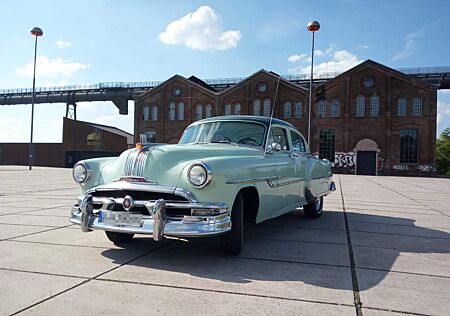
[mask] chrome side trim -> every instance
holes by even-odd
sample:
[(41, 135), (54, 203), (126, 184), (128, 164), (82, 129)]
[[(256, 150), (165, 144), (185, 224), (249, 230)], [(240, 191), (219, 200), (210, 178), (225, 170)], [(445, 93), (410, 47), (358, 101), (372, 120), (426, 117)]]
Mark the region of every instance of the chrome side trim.
[(248, 183), (252, 183), (266, 181), (271, 188), (272, 188), (298, 183), (306, 180), (303, 178), (296, 179), (290, 180), (283, 182), (275, 182), (289, 177), (285, 176), (273, 176), (271, 177), (247, 178), (232, 180), (226, 181), (226, 184), (231, 184)]
[(280, 183), (279, 181), (278, 185), (279, 187), (282, 186), (284, 186), (297, 183), (301, 182), (305, 180), (304, 178), (298, 178), (300, 179), (291, 180), (283, 182)]

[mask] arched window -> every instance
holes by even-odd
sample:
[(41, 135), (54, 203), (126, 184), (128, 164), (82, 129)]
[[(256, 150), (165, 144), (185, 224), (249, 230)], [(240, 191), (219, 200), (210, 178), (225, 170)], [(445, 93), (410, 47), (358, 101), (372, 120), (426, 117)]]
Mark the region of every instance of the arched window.
[(421, 116), (422, 114), (423, 107), (423, 103), (422, 99), (418, 97), (414, 97), (413, 100), (413, 115), (416, 116)]
[(326, 111), (326, 104), (324, 100), (320, 100), (322, 101), (319, 101), (317, 109), (317, 116), (320, 117), (325, 117)]
[(364, 96), (358, 96), (356, 100), (356, 117), (364, 117), (365, 115), (365, 100)]
[(184, 120), (184, 104), (185, 103), (182, 102), (178, 103), (178, 120)]
[(406, 116), (407, 110), (407, 102), (406, 98), (399, 98), (397, 102), (397, 115), (400, 116)]
[(260, 101), (261, 100), (257, 99), (255, 101), (254, 99), (253, 106), (253, 115), (260, 115), (260, 105), (261, 107)]
[(149, 120), (150, 118), (150, 110), (149, 106), (145, 106), (143, 109), (143, 120)]
[(208, 118), (212, 116), (212, 108), (211, 104), (207, 104), (205, 107), (205, 117)]
[(339, 100), (335, 99), (333, 99), (331, 105), (331, 117), (339, 117), (340, 115), (340, 105)]
[(227, 115), (231, 115), (231, 104), (229, 104), (225, 105), (225, 107), (224, 114)]
[(379, 115), (380, 99), (378, 96), (374, 95), (370, 97), (370, 116), (372, 117), (376, 117)]
[(269, 117), (271, 116), (271, 100), (269, 99), (265, 99), (263, 103), (263, 114), (264, 116)]
[(286, 101), (283, 106), (283, 115), (286, 119), (287, 118), (291, 117), (291, 102), (287, 101)]
[(301, 118), (302, 116), (302, 101), (301, 103), (300, 101), (295, 103), (294, 116), (297, 118)]
[(234, 113), (232, 114), (236, 115), (240, 115), (241, 113), (241, 107), (240, 103), (236, 103), (234, 106)]
[(153, 121), (157, 121), (158, 119), (158, 107), (156, 106), (152, 106), (151, 111), (151, 120)]
[(195, 110), (195, 119), (198, 120), (202, 119), (203, 113), (203, 108), (201, 104), (197, 104), (199, 105), (196, 105)]
[(175, 104), (174, 102), (170, 102), (169, 105), (168, 112), (169, 110), (169, 120), (175, 120)]

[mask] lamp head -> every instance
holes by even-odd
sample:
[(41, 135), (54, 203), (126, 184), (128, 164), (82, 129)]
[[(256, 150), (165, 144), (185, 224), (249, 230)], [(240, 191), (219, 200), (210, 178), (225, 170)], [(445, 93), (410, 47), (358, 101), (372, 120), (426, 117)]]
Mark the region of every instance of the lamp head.
[(32, 35), (38, 37), (39, 35), (39, 37), (43, 35), (43, 33), (42, 29), (38, 27), (34, 27), (31, 31), (31, 33)]

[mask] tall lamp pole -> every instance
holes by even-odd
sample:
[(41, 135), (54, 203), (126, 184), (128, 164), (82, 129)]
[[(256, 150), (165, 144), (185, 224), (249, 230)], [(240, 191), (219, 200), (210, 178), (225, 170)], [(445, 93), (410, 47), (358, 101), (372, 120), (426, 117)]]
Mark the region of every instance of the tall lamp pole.
[(311, 65), (310, 85), (309, 90), (309, 99), (308, 120), (308, 145), (311, 151), (311, 144), (310, 139), (311, 135), (311, 119), (312, 97), (312, 93), (313, 77), (313, 73), (314, 51), (314, 38), (315, 32), (319, 30), (320, 29), (320, 25), (318, 21), (312, 21), (307, 24), (307, 30), (311, 32), (312, 32), (312, 44)]
[(35, 38), (34, 62), (33, 78), (32, 93), (32, 102), (31, 123), (31, 134), (30, 138), (29, 155), (29, 170), (32, 170), (33, 160), (33, 129), (34, 113), (35, 91), (35, 80), (36, 66), (37, 44), (37, 38), (43, 35), (43, 33), (42, 29), (38, 27), (34, 27), (31, 31), (31, 34), (36, 37)]

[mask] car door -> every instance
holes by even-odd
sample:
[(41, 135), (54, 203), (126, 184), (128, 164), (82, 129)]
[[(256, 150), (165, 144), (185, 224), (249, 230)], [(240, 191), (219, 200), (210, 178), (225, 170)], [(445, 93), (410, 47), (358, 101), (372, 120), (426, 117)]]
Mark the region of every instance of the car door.
[(277, 179), (273, 183), (276, 194), (274, 198), (278, 206), (274, 211), (272, 217), (278, 216), (291, 208), (295, 208), (300, 201), (299, 198), (299, 192), (297, 175), (295, 160), (291, 157), (292, 153), (291, 146), (289, 139), (288, 129), (280, 126), (272, 126), (271, 135), (269, 138), (269, 144), (275, 143), (279, 145), (280, 150), (272, 151), (272, 158), (276, 166)]
[(292, 147), (291, 159), (292, 159), (294, 166), (294, 172), (296, 180), (296, 186), (295, 188), (298, 195), (298, 201), (302, 204), (306, 203), (305, 192), (305, 184), (308, 162), (310, 155), (307, 148), (306, 143), (303, 137), (294, 128), (289, 130)]

